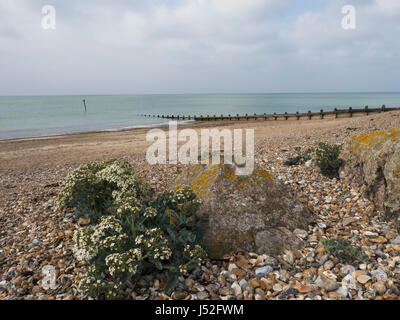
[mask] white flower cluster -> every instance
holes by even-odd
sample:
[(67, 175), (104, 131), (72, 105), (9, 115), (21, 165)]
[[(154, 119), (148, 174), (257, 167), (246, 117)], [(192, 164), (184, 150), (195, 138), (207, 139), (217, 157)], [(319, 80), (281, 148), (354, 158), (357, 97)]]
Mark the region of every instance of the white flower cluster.
[(206, 257), (207, 255), (204, 249), (199, 245), (193, 245), (195, 246), (190, 245), (186, 245), (184, 252), (188, 254), (191, 259), (192, 262), (196, 263), (200, 266), (203, 261)]
[(108, 299), (117, 297), (118, 292), (123, 288), (123, 283), (120, 281), (110, 281), (108, 282), (102, 279), (98, 279), (94, 274), (88, 272), (77, 281), (77, 286), (80, 291), (88, 293), (92, 296), (96, 296), (100, 293), (105, 293), (105, 297)]
[(179, 268), (179, 272), (184, 275), (187, 275), (188, 274), (188, 270), (187, 265), (180, 265)]
[(145, 237), (142, 238), (143, 245), (149, 249), (152, 253), (153, 258), (157, 260), (168, 260), (172, 254), (172, 250), (168, 247), (168, 240), (165, 238), (163, 233), (160, 228), (153, 228), (145, 232)]
[(73, 237), (75, 245), (74, 246), (74, 251), (76, 258), (80, 261), (89, 261), (97, 255), (98, 251), (98, 247), (93, 244), (91, 238), (93, 231), (93, 227), (89, 225), (89, 227), (77, 229), (74, 233)]
[(121, 249), (128, 239), (128, 235), (122, 232), (122, 226), (119, 220), (111, 215), (107, 217), (103, 217), (98, 225), (77, 229), (74, 234), (74, 240), (75, 244), (74, 251), (78, 260), (87, 262), (95, 258), (99, 251), (99, 249), (108, 249), (112, 251), (117, 251)]
[(118, 273), (123, 273), (128, 272), (133, 275), (136, 274), (142, 255), (140, 249), (132, 249), (127, 252), (111, 254), (107, 256), (105, 260), (108, 267), (108, 270), (111, 275), (114, 276)]
[(106, 167), (101, 171), (97, 172), (96, 176), (101, 179), (115, 185), (120, 192), (122, 196), (127, 192), (131, 193), (135, 198), (138, 194), (138, 188), (141, 182), (134, 176), (132, 170), (126, 164), (118, 162), (114, 162)]
[(144, 215), (145, 218), (153, 218), (157, 216), (157, 211), (156, 209), (151, 207), (147, 207), (145, 210)]

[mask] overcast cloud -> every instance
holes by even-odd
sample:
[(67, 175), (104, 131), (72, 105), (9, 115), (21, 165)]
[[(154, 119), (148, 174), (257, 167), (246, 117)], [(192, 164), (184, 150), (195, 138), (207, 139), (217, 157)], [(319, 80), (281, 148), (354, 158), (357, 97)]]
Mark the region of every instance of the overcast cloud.
[[(0, 0), (0, 95), (63, 94), (133, 94), (137, 93), (284, 92), (400, 91), (400, 0), (167, 0), (130, 1), (126, 0), (68, 0), (41, 1), (37, 0)], [(55, 6), (57, 15), (57, 30), (43, 30), (41, 26), (42, 7), (47, 4)], [(341, 26), (343, 5), (354, 5), (357, 11), (357, 30), (344, 30)]]

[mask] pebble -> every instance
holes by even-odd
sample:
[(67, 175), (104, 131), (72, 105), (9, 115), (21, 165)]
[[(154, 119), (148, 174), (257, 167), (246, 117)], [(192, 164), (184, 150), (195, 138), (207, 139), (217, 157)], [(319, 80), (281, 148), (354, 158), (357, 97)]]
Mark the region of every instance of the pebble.
[(388, 277), (386, 272), (381, 269), (376, 269), (378, 270), (374, 270), (370, 272), (370, 273), (372, 277), (373, 278), (379, 280), (386, 280)]
[(346, 288), (355, 290), (357, 288), (356, 284), (356, 280), (351, 274), (347, 274), (342, 280), (342, 282), (341, 282), (343, 287), (347, 287)]
[(270, 266), (266, 266), (264, 267), (258, 268), (255, 270), (255, 274), (261, 276), (265, 276), (269, 274), (275, 270)]
[(302, 239), (306, 239), (308, 235), (308, 234), (305, 230), (299, 229), (295, 229), (293, 232), (293, 234), (297, 236)]
[(281, 292), (283, 288), (282, 287), (279, 283), (277, 283), (273, 286), (273, 290), (276, 292)]
[(204, 291), (199, 292), (197, 294), (197, 298), (200, 300), (204, 300), (208, 298), (209, 296), (208, 292)]
[(315, 282), (316, 285), (320, 288), (328, 292), (337, 290), (340, 286), (336, 281), (330, 279), (323, 276), (319, 276)]
[(374, 282), (373, 287), (379, 295), (384, 295), (386, 291), (386, 287), (383, 281), (379, 281), (375, 283)]
[(240, 286), (236, 280), (232, 285), (231, 288), (233, 289), (236, 296), (240, 295), (242, 292), (242, 290)]
[(371, 281), (371, 277), (366, 275), (359, 275), (361, 276), (357, 277), (357, 281), (362, 284), (366, 284), (370, 279)]

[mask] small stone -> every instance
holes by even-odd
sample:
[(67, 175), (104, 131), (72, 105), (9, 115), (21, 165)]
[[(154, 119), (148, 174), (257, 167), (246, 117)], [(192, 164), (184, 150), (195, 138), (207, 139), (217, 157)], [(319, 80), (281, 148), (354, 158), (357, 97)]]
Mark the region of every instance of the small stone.
[(343, 296), (343, 295), (337, 292), (329, 292), (328, 295), (329, 298), (332, 299), (337, 300), (342, 298)]
[(243, 279), (239, 281), (239, 285), (242, 289), (243, 290), (246, 285), (247, 287), (248, 283), (245, 279)]
[(234, 290), (230, 288), (224, 287), (223, 287), (219, 289), (219, 294), (225, 296), (227, 296), (235, 294)]
[(282, 286), (278, 283), (277, 283), (273, 286), (273, 290), (276, 292), (281, 292), (282, 290)]
[(363, 275), (367, 275), (367, 272), (364, 270), (357, 270), (353, 272), (352, 276), (357, 279), (359, 276)]
[(370, 272), (370, 273), (374, 279), (381, 280), (381, 281), (387, 279), (388, 277), (386, 272), (381, 269), (376, 269), (378, 270), (374, 270)]
[(354, 266), (349, 265), (345, 265), (340, 268), (340, 272), (346, 276), (349, 274), (353, 274), (354, 271), (356, 271), (356, 268), (352, 267)]
[(339, 289), (337, 289), (336, 293), (337, 293), (342, 297), (346, 297), (348, 294), (348, 288), (344, 286), (340, 287)]
[(330, 260), (329, 260), (325, 262), (323, 266), (326, 271), (330, 270), (334, 267), (334, 263)]
[(200, 300), (204, 300), (208, 298), (209, 296), (208, 292), (204, 291), (199, 292), (197, 294), (197, 298)]
[(185, 280), (185, 286), (188, 288), (192, 288), (194, 284), (194, 280), (192, 279), (188, 279), (190, 278), (186, 279)]
[(232, 285), (231, 287), (234, 291), (235, 295), (237, 296), (242, 293), (242, 290), (240, 286), (236, 280)]
[(315, 282), (315, 283), (319, 288), (323, 289), (328, 292), (337, 290), (340, 286), (337, 282), (328, 278), (323, 275), (319, 276)]
[(357, 288), (356, 284), (356, 280), (351, 274), (347, 274), (342, 280), (342, 286), (348, 289), (356, 290)]
[(304, 293), (302, 294), (312, 292), (312, 287), (307, 285), (299, 284), (297, 285), (294, 286), (294, 288), (300, 293)]
[(37, 295), (40, 291), (40, 287), (39, 286), (35, 286), (31, 289), (33, 290), (31, 291), (33, 295)]
[(267, 266), (263, 267), (256, 269), (255, 274), (261, 276), (265, 276), (272, 272), (273, 272), (274, 269), (270, 266)]
[(177, 291), (173, 293), (172, 298), (174, 298), (176, 300), (183, 300), (187, 297), (187, 293), (183, 291)]
[(265, 257), (264, 262), (265, 260), (265, 264), (270, 266), (274, 266), (278, 265), (278, 262), (276, 258), (272, 257)]
[(351, 224), (356, 221), (358, 221), (353, 217), (347, 217), (349, 218), (344, 218), (342, 223), (344, 227), (345, 227)]
[(78, 225), (81, 226), (86, 226), (90, 224), (90, 218), (84, 218), (80, 217), (78, 220)]
[(236, 268), (232, 270), (232, 273), (238, 277), (236, 278), (240, 278), (238, 279), (245, 277), (246, 273), (244, 270), (237, 268)]
[(286, 297), (291, 296), (291, 295), (296, 296), (298, 293), (297, 289), (290, 287), (292, 288), (290, 288), (287, 290), (281, 295), (282, 299), (285, 299)]
[(305, 230), (299, 229), (295, 229), (293, 233), (295, 233), (293, 234), (302, 239), (303, 239), (307, 238), (308, 234)]
[(237, 269), (238, 267), (236, 264), (232, 263), (230, 263), (228, 267), (228, 271), (232, 273), (233, 268), (234, 269)]
[(379, 281), (375, 283), (374, 282), (373, 287), (379, 295), (384, 295), (386, 291), (386, 287), (383, 281)]
[(259, 281), (255, 279), (250, 279), (249, 281), (249, 285), (250, 284), (254, 287), (252, 288), (257, 288), (261, 287), (261, 285), (260, 281)]
[(367, 231), (366, 231), (364, 234), (365, 236), (370, 237), (377, 237), (380, 235), (376, 233), (375, 232)]
[(262, 296), (258, 294), (257, 294), (254, 296), (255, 300), (262, 300)]
[(357, 281), (362, 284), (366, 284), (370, 279), (371, 281), (371, 277), (366, 275), (359, 275), (361, 276), (357, 277)]
[(44, 208), (48, 208), (52, 207), (52, 204), (51, 204), (47, 202), (42, 205)]
[(290, 264), (293, 264), (294, 260), (294, 257), (293, 252), (288, 250), (288, 252), (287, 250), (283, 256), (283, 260)]
[(396, 245), (400, 245), (400, 236), (399, 234), (396, 238), (391, 240), (391, 243)]
[(307, 167), (312, 167), (313, 163), (312, 159), (310, 160), (309, 160), (303, 164)]

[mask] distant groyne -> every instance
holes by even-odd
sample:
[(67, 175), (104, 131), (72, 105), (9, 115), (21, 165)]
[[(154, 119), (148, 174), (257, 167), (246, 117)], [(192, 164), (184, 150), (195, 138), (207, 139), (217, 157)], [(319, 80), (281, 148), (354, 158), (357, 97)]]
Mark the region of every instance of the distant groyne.
[(251, 120), (285, 120), (294, 119), (298, 120), (305, 118), (310, 120), (314, 118), (324, 119), (327, 116), (333, 116), (334, 118), (345, 117), (353, 117), (353, 115), (361, 114), (370, 115), (368, 114), (387, 112), (396, 110), (400, 110), (400, 108), (388, 108), (384, 105), (380, 108), (369, 108), (368, 106), (358, 109), (354, 109), (350, 107), (347, 109), (338, 109), (336, 108), (332, 111), (325, 111), (322, 109), (318, 112), (313, 112), (309, 111), (306, 113), (288, 113), (258, 114), (248, 115), (250, 114), (240, 115), (239, 114), (233, 115), (230, 114), (226, 115), (201, 115), (197, 116), (183, 115), (159, 115), (141, 114), (140, 116), (157, 118), (177, 120), (211, 121), (232, 120), (230, 121)]

